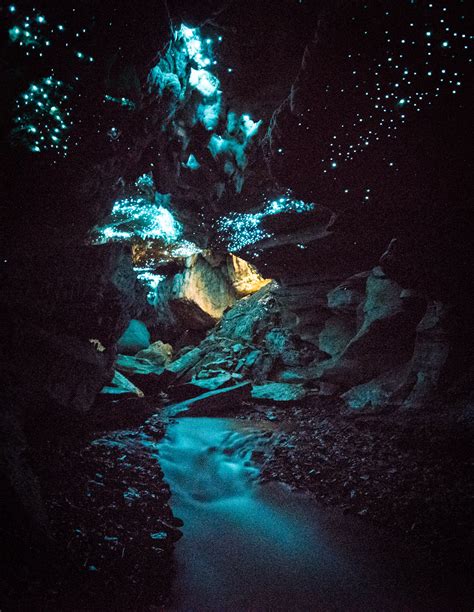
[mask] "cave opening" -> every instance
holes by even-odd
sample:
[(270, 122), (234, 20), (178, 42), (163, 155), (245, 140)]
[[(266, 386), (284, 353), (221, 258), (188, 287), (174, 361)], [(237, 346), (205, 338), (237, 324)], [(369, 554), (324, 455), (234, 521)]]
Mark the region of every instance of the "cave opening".
[(2, 244), (2, 409), (0, 413), (3, 559), (0, 608), (7, 610), (188, 610), (470, 610), (470, 526), (473, 367), (471, 187), (472, 24), (463, 0), (381, 2), (313, 0), (144, 0), (136, 5), (85, 0), (69, 6), (53, 0), (1, 3), (2, 59)]

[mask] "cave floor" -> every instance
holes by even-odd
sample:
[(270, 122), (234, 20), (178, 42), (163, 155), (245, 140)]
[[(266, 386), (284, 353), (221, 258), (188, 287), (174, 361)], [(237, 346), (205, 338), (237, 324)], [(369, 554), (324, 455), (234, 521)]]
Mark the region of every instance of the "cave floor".
[[(442, 413), (432, 416), (401, 413), (347, 415), (331, 398), (318, 398), (296, 405), (281, 407), (249, 403), (242, 405), (235, 418), (270, 424), (273, 432), (264, 450), (255, 453), (251, 460), (259, 464), (262, 481), (277, 480), (313, 496), (317, 502), (332, 508), (341, 515), (354, 514), (362, 527), (367, 521), (384, 529), (387, 536), (415, 546), (425, 565), (423, 572), (431, 592), (442, 575), (442, 590), (439, 609), (469, 609), (466, 591), (468, 584), (470, 507), (469, 502), (469, 482), (470, 440), (465, 429)], [(38, 442), (34, 455), (41, 477), (54, 540), (57, 544), (49, 558), (45, 555), (46, 568), (36, 582), (26, 573), (27, 592), (23, 596), (30, 609), (53, 606), (57, 609), (88, 609), (162, 609), (166, 604), (174, 573), (173, 550), (180, 533), (181, 522), (173, 516), (169, 503), (170, 494), (158, 462), (158, 442), (163, 436), (168, 420), (161, 418), (155, 407), (155, 415), (136, 427), (137, 413), (131, 429), (117, 429), (117, 425), (72, 436), (49, 438)]]
[(472, 508), (473, 488), (470, 476), (472, 468), (472, 434), (464, 423), (454, 421), (449, 410), (431, 414), (394, 411), (386, 414), (355, 413), (341, 410), (336, 400), (319, 398), (315, 401), (286, 408), (266, 407), (242, 416), (247, 419), (266, 417), (279, 424), (284, 432), (267, 455), (260, 457), (262, 480), (277, 480), (310, 494), (320, 503), (384, 528), (390, 534), (410, 546), (414, 545), (433, 575), (434, 588), (438, 588), (440, 575), (444, 577), (440, 597), (444, 598), (448, 609), (467, 609), (468, 593), (472, 564)]

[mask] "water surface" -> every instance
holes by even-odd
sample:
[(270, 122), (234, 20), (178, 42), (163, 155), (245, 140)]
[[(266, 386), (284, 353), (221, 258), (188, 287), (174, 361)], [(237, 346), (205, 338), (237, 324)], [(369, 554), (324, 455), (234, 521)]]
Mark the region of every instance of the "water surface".
[(174, 588), (174, 607), (178, 610), (316, 610), (354, 610), (375, 611), (420, 609), (404, 601), (408, 575), (401, 564), (393, 563), (383, 536), (363, 523), (322, 510), (309, 499), (279, 484), (261, 485), (257, 483), (258, 467), (251, 459), (253, 450), (258, 449), (265, 432), (252, 425), (231, 419), (183, 417), (170, 426), (160, 445), (160, 462), (172, 492), (171, 504), (175, 515), (184, 521), (183, 536), (176, 546), (177, 576)]

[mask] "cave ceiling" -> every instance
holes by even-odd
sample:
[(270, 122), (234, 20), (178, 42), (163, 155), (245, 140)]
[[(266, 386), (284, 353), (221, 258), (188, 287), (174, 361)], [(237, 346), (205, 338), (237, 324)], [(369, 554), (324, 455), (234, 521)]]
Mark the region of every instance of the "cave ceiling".
[[(130, 3), (76, 2), (5, 3), (1, 6), (3, 29), (2, 157), (5, 171), (6, 209), (15, 231), (10, 234), (34, 242), (48, 237), (52, 244), (106, 240), (157, 239), (171, 245), (183, 240), (190, 249), (211, 248), (238, 252), (270, 269), (301, 266), (310, 260), (315, 267), (331, 265), (336, 259), (353, 260), (355, 268), (374, 263), (395, 237), (406, 256), (417, 246), (421, 260), (443, 252), (466, 218), (470, 110), (472, 37), (464, 1), (338, 2), (300, 0), (260, 0), (256, 2), (139, 2), (131, 10)], [(457, 242), (463, 259), (464, 236)]]

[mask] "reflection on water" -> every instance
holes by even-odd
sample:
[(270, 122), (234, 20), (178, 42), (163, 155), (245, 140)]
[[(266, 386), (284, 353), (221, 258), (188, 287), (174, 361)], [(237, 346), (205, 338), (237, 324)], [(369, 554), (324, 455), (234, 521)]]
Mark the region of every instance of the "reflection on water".
[(171, 501), (174, 514), (184, 521), (183, 537), (176, 545), (178, 573), (174, 591), (175, 609), (184, 610), (401, 610), (404, 606), (398, 599), (400, 575), (392, 575), (392, 570), (377, 561), (378, 550), (371, 550), (365, 533), (355, 538), (348, 526), (334, 525), (310, 501), (280, 485), (258, 485), (258, 467), (251, 462), (252, 451), (259, 446), (265, 433), (241, 422), (227, 418), (180, 418), (170, 428), (160, 444), (160, 462), (172, 491)]

